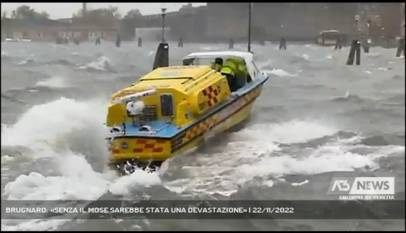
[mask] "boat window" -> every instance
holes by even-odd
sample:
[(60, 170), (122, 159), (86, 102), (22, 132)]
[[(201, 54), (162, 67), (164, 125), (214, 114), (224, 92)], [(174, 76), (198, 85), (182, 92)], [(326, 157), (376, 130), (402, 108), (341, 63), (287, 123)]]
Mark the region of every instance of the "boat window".
[(140, 116), (140, 120), (145, 122), (146, 121), (153, 121), (157, 119), (156, 106), (154, 105), (146, 105), (143, 110), (143, 114)]
[(254, 68), (254, 77), (256, 74), (259, 70), (254, 61), (252, 61), (252, 64)]
[(249, 83), (253, 80), (252, 79), (249, 73), (248, 72), (247, 79), (247, 83)]
[(162, 116), (172, 116), (173, 114), (173, 100), (172, 95), (168, 94), (164, 94), (160, 96), (161, 104), (161, 112)]
[(214, 62), (216, 57), (196, 57), (192, 58), (187, 58), (183, 60), (183, 65), (207, 65), (211, 66)]
[(187, 58), (183, 60), (183, 65), (188, 66), (189, 65), (193, 65), (193, 63), (195, 59), (193, 58)]
[(256, 72), (257, 71), (259, 70), (254, 61), (252, 61), (252, 64)]

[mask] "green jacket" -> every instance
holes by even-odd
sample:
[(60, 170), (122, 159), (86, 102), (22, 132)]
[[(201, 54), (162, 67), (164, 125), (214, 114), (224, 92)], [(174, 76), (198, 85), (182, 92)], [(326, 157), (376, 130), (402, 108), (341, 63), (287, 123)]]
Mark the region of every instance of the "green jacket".
[(222, 73), (230, 73), (230, 69), (231, 70), (233, 75), (238, 76), (244, 76), (248, 74), (248, 72), (244, 60), (239, 58), (229, 58), (224, 62), (223, 67), (221, 70)]

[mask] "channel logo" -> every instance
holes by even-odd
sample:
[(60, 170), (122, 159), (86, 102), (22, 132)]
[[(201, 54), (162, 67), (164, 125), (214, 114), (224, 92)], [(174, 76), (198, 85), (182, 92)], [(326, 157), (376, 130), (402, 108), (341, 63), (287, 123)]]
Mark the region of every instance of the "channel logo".
[(391, 195), (395, 195), (395, 177), (337, 177), (332, 179), (329, 187), (328, 194), (333, 195)]

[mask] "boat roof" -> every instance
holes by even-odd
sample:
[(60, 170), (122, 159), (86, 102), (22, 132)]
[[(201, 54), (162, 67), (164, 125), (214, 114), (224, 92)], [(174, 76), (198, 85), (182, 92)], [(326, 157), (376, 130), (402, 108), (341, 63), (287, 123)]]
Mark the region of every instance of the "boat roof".
[(202, 66), (177, 66), (161, 67), (154, 70), (140, 78), (140, 80), (145, 81), (143, 80), (170, 79), (177, 79), (175, 78), (182, 79), (195, 79), (199, 77), (212, 70), (209, 66), (205, 65), (200, 65)]
[(189, 54), (188, 55), (184, 57), (184, 59), (187, 58), (197, 57), (202, 58), (208, 57), (208, 58), (217, 56), (222, 57), (232, 56), (239, 57), (243, 58), (246, 62), (247, 63), (251, 62), (253, 59), (253, 54), (249, 52), (241, 51), (208, 51), (206, 52), (196, 52)]
[(177, 90), (181, 92), (186, 92), (186, 88), (192, 83), (196, 80), (205, 75), (215, 72), (210, 66), (204, 65), (198, 66), (177, 66), (161, 67), (156, 69), (145, 75), (139, 79), (135, 86), (142, 89), (149, 89), (153, 87), (158, 88), (172, 88)]

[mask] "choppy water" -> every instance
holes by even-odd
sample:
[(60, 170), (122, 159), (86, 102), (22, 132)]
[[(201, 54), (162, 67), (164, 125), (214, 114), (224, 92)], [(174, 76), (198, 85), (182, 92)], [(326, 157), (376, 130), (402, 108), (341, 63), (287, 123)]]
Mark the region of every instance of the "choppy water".
[[(192, 153), (169, 160), (165, 171), (151, 174), (140, 171), (130, 176), (120, 178), (104, 167), (107, 157), (104, 122), (108, 99), (113, 92), (124, 87), (151, 70), (156, 43), (145, 43), (143, 48), (136, 47), (136, 43), (124, 43), (117, 49), (111, 42), (96, 46), (92, 44), (62, 45), (43, 43), (2, 43), (1, 58), (1, 73), (2, 199), (30, 200), (83, 199), (94, 200), (109, 192), (110, 197), (117, 199), (193, 199), (318, 200), (337, 199), (326, 192), (333, 176), (395, 176), (396, 196), (404, 199), (405, 113), (405, 59), (394, 58), (395, 49), (372, 48), (369, 55), (362, 54), (362, 66), (345, 66), (349, 47), (339, 51), (310, 44), (288, 44), (288, 51), (279, 51), (276, 44), (253, 45), (258, 66), (269, 73), (271, 79), (264, 86), (262, 95), (256, 101), (250, 120), (241, 127), (207, 143)], [(116, 221), (76, 220), (72, 222), (63, 220), (33, 220), (29, 221), (2, 221), (2, 229), (40, 230), (51, 229), (91, 229), (142, 230), (161, 229), (178, 230), (187, 229), (262, 230), (266, 229), (285, 230), (390, 229), (404, 229), (404, 221), (354, 220), (350, 221), (274, 220), (132, 220)], [(176, 43), (172, 43), (170, 49), (171, 64), (180, 64), (181, 58), (190, 52), (228, 49), (226, 44), (185, 44), (185, 48), (176, 48)], [(240, 44), (235, 48), (245, 50), (246, 45)]]

